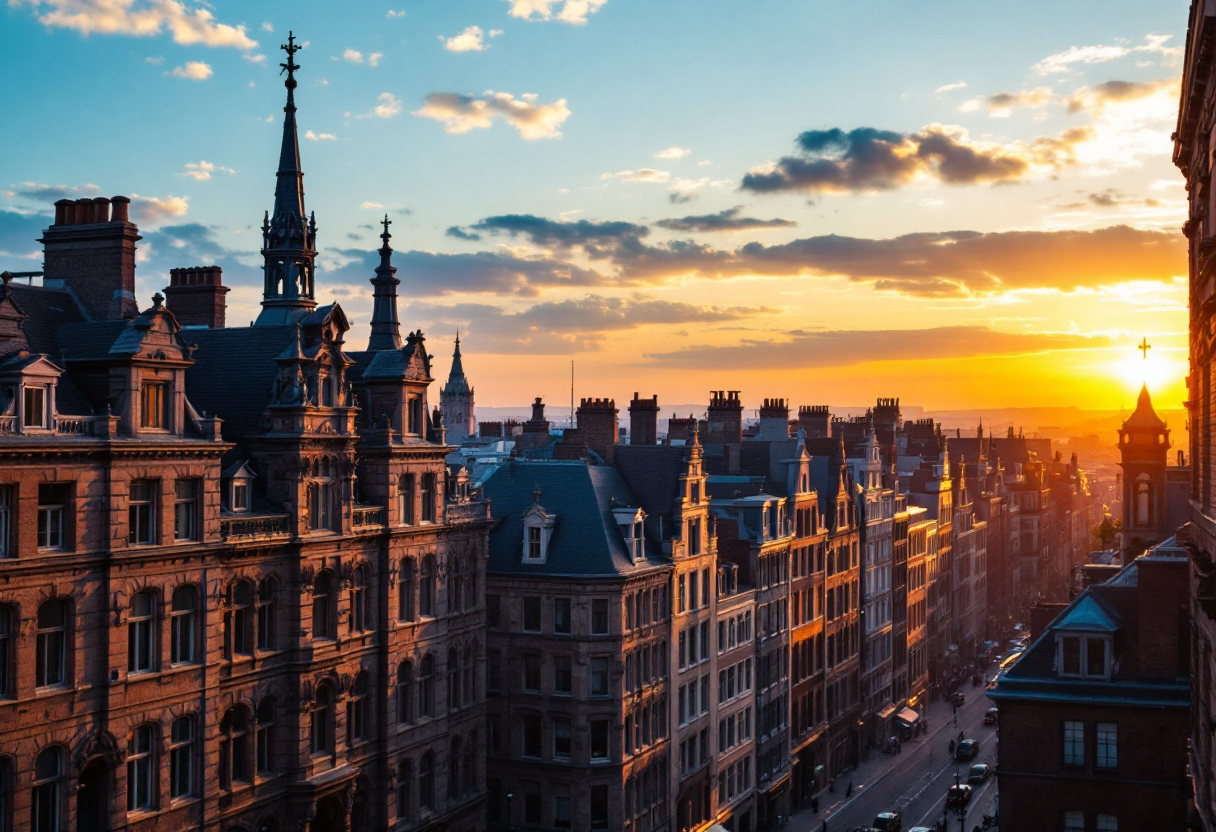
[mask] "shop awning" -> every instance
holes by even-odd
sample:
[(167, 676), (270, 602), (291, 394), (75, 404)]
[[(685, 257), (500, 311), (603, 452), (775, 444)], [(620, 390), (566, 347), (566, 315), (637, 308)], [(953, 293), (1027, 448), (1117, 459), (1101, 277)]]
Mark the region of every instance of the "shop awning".
[(890, 718), (895, 713), (897, 709), (894, 704), (889, 704), (881, 710), (877, 715), (879, 719), (884, 721)]
[(913, 727), (920, 718), (919, 714), (911, 709), (904, 707), (896, 716), (897, 720), (909, 727)]

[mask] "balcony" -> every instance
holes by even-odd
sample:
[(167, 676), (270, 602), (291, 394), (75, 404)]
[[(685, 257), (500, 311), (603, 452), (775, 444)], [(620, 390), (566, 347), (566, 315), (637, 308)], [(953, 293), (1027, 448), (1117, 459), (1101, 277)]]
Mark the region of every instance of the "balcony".
[(357, 505), (352, 508), (352, 527), (355, 533), (381, 531), (385, 525), (385, 511), (382, 506), (370, 505)]
[(488, 501), (469, 501), (467, 502), (449, 502), (444, 504), (444, 523), (449, 524), (481, 522), (490, 520), (490, 506)]
[(221, 540), (228, 542), (239, 542), (260, 540), (285, 539), (291, 537), (291, 514), (275, 514), (273, 515), (244, 515), (224, 516), (220, 517), (220, 526)]

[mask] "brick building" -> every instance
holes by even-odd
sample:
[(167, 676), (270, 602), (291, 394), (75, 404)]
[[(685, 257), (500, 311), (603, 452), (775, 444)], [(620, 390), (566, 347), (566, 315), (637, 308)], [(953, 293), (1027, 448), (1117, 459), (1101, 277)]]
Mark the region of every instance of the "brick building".
[[(116, 828), (334, 832), (388, 827), (472, 830), (484, 827), (484, 571), (487, 519), (484, 503), (444, 501), (444, 433), (427, 406), (430, 366), (421, 332), (399, 340), (393, 284), (382, 297), (372, 331), (396, 336), (361, 353), (344, 350), (347, 320), (338, 303), (318, 307), (313, 273), (317, 226), (305, 208), (295, 118), (295, 42), (289, 38), (285, 113), (274, 209), (263, 222), (266, 281), (258, 326), (224, 329), (224, 292), (218, 268), (174, 270), (168, 291), (140, 313), (133, 294), (138, 230), (128, 219), (126, 197), (57, 203), (55, 222), (43, 235), (46, 263), (41, 285), (0, 285), (0, 782), (0, 827), (51, 832)], [(391, 259), (386, 222), (382, 263)]]
[(1167, 544), (1132, 562), (1110, 581), (1089, 587), (1068, 604), (988, 694), (1000, 706), (998, 782), (1002, 827), (1092, 832), (1186, 828), (1189, 793), (1187, 774), (1190, 697), (1189, 663), (1190, 643), (1186, 598), (1189, 558), (1187, 550)]

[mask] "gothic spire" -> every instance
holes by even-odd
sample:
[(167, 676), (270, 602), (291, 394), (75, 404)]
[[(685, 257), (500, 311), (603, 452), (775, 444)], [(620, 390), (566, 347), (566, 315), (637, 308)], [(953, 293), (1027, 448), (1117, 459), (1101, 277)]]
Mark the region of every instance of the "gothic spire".
[(470, 388), (463, 369), (459, 334), (457, 330), (452, 365), (448, 380), (443, 389), (444, 393), (461, 393), (468, 392)]
[(273, 211), (263, 222), (264, 291), (263, 308), (256, 325), (286, 325), (299, 320), (316, 307), (314, 273), (316, 225), (315, 218), (306, 215), (304, 202), (303, 175), (298, 142), (294, 93), (297, 83), (294, 74), (300, 67), (294, 60), (294, 54), (304, 47), (295, 41), (294, 34), (289, 32), (289, 42), (281, 47), (287, 54), (287, 62), (280, 65), (287, 75), (285, 82), (287, 96)]
[(395, 275), (397, 270), (391, 263), (392, 250), (389, 242), (391, 235), (388, 229), (391, 222), (386, 214), (383, 220), (382, 246), (379, 250), (380, 264), (375, 271), (375, 277), (370, 280), (374, 288), (374, 305), (371, 323), (371, 334), (368, 345), (368, 351), (390, 350), (401, 349), (402, 343), (399, 328), (396, 288), (400, 282)]

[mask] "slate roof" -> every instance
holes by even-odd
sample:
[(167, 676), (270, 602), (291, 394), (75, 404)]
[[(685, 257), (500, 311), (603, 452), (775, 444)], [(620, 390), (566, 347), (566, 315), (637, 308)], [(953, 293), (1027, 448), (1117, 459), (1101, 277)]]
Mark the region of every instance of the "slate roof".
[(30, 317), (21, 324), (28, 342), (30, 352), (48, 354), (57, 364), (60, 357), (56, 328), (64, 324), (84, 322), (87, 317), (73, 294), (67, 291), (22, 285), (11, 281), (7, 288), (19, 306)]
[[(613, 499), (616, 507), (637, 506), (638, 502), (616, 470), (608, 466), (588, 465), (584, 461), (558, 462), (521, 462), (513, 461), (498, 468), (486, 481), (482, 490), (491, 503), (492, 518), (495, 522), (490, 534), (487, 572), (520, 575), (557, 576), (624, 577), (666, 567), (670, 564), (652, 541), (647, 541), (645, 562), (633, 564), (612, 514)], [(540, 490), (538, 503), (549, 514), (557, 517), (545, 564), (522, 564), (523, 515), (534, 503), (533, 493)]]
[(679, 493), (680, 477), (685, 469), (685, 459), (690, 449), (686, 446), (643, 445), (616, 445), (614, 451), (614, 464), (631, 492), (635, 495), (644, 511), (649, 515), (670, 515)]
[(222, 431), (224, 440), (238, 443), (251, 434), (259, 433), (262, 415), (272, 395), (278, 367), (274, 360), (295, 340), (295, 325), (214, 329), (183, 330), (182, 340), (189, 345), (198, 345), (194, 356), (195, 364), (186, 371), (186, 384), (190, 401), (199, 412), (223, 419)]

